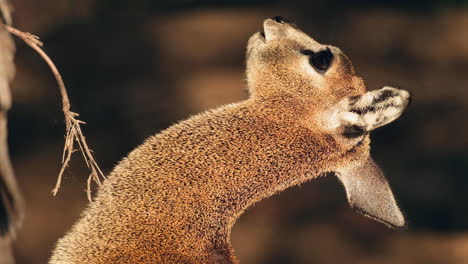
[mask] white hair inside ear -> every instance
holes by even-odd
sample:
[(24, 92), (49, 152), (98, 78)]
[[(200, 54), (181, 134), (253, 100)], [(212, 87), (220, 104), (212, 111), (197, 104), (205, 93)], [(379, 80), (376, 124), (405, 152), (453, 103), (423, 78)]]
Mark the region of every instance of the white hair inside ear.
[(410, 102), (410, 95), (407, 91), (389, 87), (385, 87), (378, 90), (370, 91), (360, 96), (347, 97), (338, 103), (336, 115), (337, 120), (340, 126), (345, 128), (345, 132), (348, 131), (359, 133), (367, 133), (377, 128), (387, 124), (393, 121), (399, 117)]

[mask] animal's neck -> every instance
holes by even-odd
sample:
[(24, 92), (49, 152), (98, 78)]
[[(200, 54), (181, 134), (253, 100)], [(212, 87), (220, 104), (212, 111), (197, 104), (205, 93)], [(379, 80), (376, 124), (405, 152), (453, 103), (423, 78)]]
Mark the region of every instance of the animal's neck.
[(209, 219), (204, 219), (200, 224), (204, 226), (199, 229), (204, 231), (209, 238), (208, 240), (214, 243), (208, 246), (207, 250), (213, 252), (213, 247), (221, 255), (234, 255), (230, 242), (230, 237), (232, 228), (237, 220), (243, 213), (247, 209), (256, 203), (304, 180), (304, 176), (293, 174), (282, 174), (281, 170), (269, 170), (265, 167), (258, 167), (257, 171), (253, 170), (241, 178), (229, 178), (224, 180), (230, 180), (229, 184), (222, 180), (216, 182), (214, 186), (219, 190), (217, 194), (210, 203), (213, 211)]
[[(138, 162), (144, 173), (132, 170), (131, 181), (143, 188), (138, 191), (143, 195), (132, 208), (138, 211), (131, 214), (144, 216), (139, 219), (142, 230), (135, 233), (146, 238), (138, 237), (139, 241), (148, 241), (147, 246), (181, 253), (191, 251), (190, 255), (205, 256), (217, 255), (234, 257), (229, 241), (231, 229), (239, 216), (253, 204), (282, 190), (311, 178), (329, 170), (336, 156), (330, 149), (336, 149), (334, 139), (318, 134), (297, 123), (303, 108), (298, 107), (296, 112), (283, 112), (274, 104), (289, 103), (279, 98), (268, 103), (255, 102), (256, 108), (249, 107), (251, 101), (225, 107), (219, 111), (197, 116), (173, 127), (151, 139), (131, 153), (128, 158), (115, 169), (115, 174), (125, 173), (135, 167), (134, 163)], [(121, 184), (128, 184), (120, 181), (121, 177), (110, 177), (108, 185), (116, 185), (114, 189), (122, 189)], [(128, 192), (128, 199), (136, 199), (133, 192)], [(166, 156), (156, 159), (154, 153), (162, 153)], [(107, 198), (101, 193), (99, 197)]]
[[(292, 121), (288, 113), (279, 112), (274, 115), (276, 121), (266, 120), (262, 123), (250, 124), (241, 124), (252, 127), (241, 131), (249, 132), (250, 136), (242, 135), (240, 139), (233, 135), (233, 144), (242, 143), (244, 148), (235, 149), (228, 155), (230, 158), (217, 165), (216, 173), (221, 173), (212, 177), (208, 177), (198, 180), (207, 182), (200, 184), (200, 188), (187, 190), (197, 192), (188, 196), (209, 197), (199, 201), (202, 209), (201, 217), (193, 229), (203, 230), (209, 241), (213, 241), (213, 246), (222, 248), (224, 244), (229, 247), (229, 242), (231, 229), (239, 217), (244, 211), (255, 203), (287, 188), (300, 183), (319, 174), (324, 170), (320, 162), (324, 157), (320, 155), (326, 152), (325, 148), (329, 143), (312, 135), (308, 129), (298, 126), (296, 120)], [(274, 108), (266, 104), (260, 112), (264, 114)], [(315, 151), (316, 155), (310, 156), (310, 151)], [(269, 112), (266, 116), (273, 116)]]

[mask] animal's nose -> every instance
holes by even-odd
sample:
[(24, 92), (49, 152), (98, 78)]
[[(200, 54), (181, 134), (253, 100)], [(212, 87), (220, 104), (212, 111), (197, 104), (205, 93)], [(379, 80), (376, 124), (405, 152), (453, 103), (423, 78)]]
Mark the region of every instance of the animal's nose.
[(280, 16), (276, 16), (272, 18), (271, 19), (278, 23), (285, 24), (283, 23), (288, 23), (289, 21), (289, 20), (284, 18)]
[(295, 26), (289, 20), (284, 18), (280, 16), (274, 16), (276, 17), (270, 18), (265, 20), (263, 25), (265, 37), (265, 39), (267, 42), (274, 39), (286, 37), (290, 28)]

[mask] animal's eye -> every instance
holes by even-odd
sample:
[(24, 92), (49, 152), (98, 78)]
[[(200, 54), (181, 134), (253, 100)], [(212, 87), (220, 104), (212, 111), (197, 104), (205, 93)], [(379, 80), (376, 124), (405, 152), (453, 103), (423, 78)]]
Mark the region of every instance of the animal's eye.
[(315, 53), (309, 50), (304, 50), (303, 49), (302, 54), (309, 56), (309, 59), (310, 63), (318, 72), (323, 73), (327, 71), (330, 66), (332, 62), (334, 57), (332, 53), (328, 47), (326, 50)]

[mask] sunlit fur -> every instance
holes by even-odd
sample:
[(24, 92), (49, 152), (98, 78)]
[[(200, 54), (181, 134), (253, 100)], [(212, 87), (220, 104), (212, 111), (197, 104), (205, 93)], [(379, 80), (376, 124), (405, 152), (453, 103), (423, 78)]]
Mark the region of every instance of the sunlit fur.
[[(59, 241), (49, 263), (55, 263), (239, 263), (230, 244), (230, 232), (237, 218), (249, 207), (261, 200), (290, 187), (314, 178), (327, 172), (336, 171), (369, 158), (369, 136), (365, 134), (350, 138), (344, 136), (337, 108), (338, 103), (348, 97), (364, 95), (366, 88), (362, 79), (355, 75), (351, 62), (338, 48), (319, 44), (295, 27), (268, 19), (264, 22), (265, 40), (258, 32), (250, 38), (247, 50), (247, 81), (250, 95), (247, 100), (208, 111), (181, 122), (148, 139), (133, 151), (117, 165), (99, 191), (95, 201), (90, 204), (80, 219), (66, 236)], [(335, 57), (333, 63), (325, 74), (318, 73), (310, 66), (307, 56), (300, 53), (302, 49), (317, 51), (330, 47)]]

